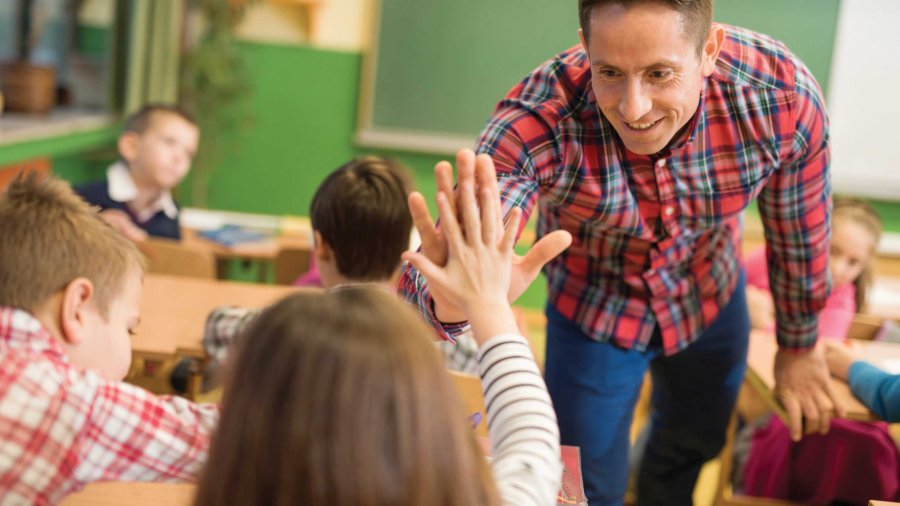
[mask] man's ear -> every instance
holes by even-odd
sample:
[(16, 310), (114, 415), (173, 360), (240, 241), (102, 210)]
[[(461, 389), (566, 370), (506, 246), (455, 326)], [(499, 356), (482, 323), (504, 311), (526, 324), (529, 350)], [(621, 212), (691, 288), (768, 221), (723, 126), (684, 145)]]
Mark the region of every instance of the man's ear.
[(718, 56), (723, 46), (726, 34), (725, 29), (717, 23), (713, 23), (703, 49), (701, 56), (701, 63), (702, 73), (704, 77), (710, 76), (714, 71)]
[(140, 136), (137, 132), (127, 131), (120, 135), (117, 142), (117, 146), (120, 156), (126, 161), (130, 162), (137, 158)]
[(60, 316), (60, 328), (63, 340), (71, 345), (80, 344), (92, 329), (89, 320), (90, 316), (89, 311), (93, 311), (94, 297), (95, 291), (92, 283), (88, 278), (80, 277), (70, 282), (65, 288), (62, 296)]
[(326, 261), (330, 261), (333, 256), (333, 252), (330, 246), (323, 239), (321, 235), (318, 231), (314, 231), (314, 246), (313, 250), (315, 257), (318, 262)]
[(583, 30), (579, 28), (577, 31), (578, 36), (582, 46), (586, 54), (589, 55), (589, 50), (587, 42), (584, 36)]

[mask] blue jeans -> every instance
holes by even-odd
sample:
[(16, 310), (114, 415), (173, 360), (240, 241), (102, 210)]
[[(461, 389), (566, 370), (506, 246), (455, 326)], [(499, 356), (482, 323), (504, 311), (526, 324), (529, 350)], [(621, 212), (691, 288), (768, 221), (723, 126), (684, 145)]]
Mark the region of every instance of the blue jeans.
[(643, 505), (675, 505), (692, 504), (692, 492), (702, 464), (717, 455), (724, 443), (725, 433), (744, 374), (750, 325), (745, 296), (744, 279), (741, 275), (733, 296), (710, 327), (689, 347), (669, 357), (662, 355), (660, 330), (655, 330), (648, 351), (640, 352), (593, 340), (551, 306), (547, 306), (546, 382), (559, 420), (562, 444), (580, 446), (585, 487), (590, 506), (621, 505), (628, 481), (629, 432), (634, 408), (644, 375), (649, 366), (653, 383), (651, 429), (638, 477), (638, 504)]

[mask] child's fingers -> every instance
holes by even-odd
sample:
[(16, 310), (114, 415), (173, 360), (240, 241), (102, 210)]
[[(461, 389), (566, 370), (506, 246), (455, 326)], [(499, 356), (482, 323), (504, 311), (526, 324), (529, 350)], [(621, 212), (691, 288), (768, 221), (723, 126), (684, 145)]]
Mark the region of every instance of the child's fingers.
[(479, 188), (491, 190), (498, 194), (499, 192), (495, 167), (492, 158), (486, 154), (481, 154), (476, 157), (475, 166), (476, 176), (476, 182)]
[(481, 218), (475, 194), (474, 181), (470, 178), (467, 180), (460, 180), (457, 191), (458, 195), (458, 213), (460, 214), (465, 236), (469, 244), (473, 246), (480, 242), (482, 237), (481, 222)]
[(408, 198), (408, 207), (413, 223), (421, 237), (423, 244), (424, 245), (436, 240), (437, 232), (435, 224), (426, 203), (424, 196), (418, 192), (412, 192)]
[(422, 194), (418, 192), (412, 192), (408, 198), (408, 206), (414, 225), (420, 236), (423, 251), (428, 255), (431, 260), (442, 265), (446, 262), (446, 246), (443, 239), (438, 231)]
[(501, 226), (498, 195), (490, 189), (481, 189), (479, 193), (480, 197), (482, 239), (486, 245), (493, 246), (497, 243), (498, 227)]
[(468, 181), (474, 183), (476, 158), (474, 152), (470, 149), (463, 149), (458, 152), (456, 158), (457, 182), (457, 186), (464, 182)]
[(401, 256), (402, 259), (408, 262), (425, 277), (432, 291), (445, 291), (447, 284), (446, 275), (443, 270), (435, 264), (424, 255), (420, 253), (411, 251), (406, 251)]

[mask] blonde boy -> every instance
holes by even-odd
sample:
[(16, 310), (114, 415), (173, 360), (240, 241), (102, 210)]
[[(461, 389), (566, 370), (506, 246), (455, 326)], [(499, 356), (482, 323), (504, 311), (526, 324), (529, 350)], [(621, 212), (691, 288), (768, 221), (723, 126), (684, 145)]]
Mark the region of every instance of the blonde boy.
[(103, 217), (117, 229), (132, 240), (141, 241), (148, 235), (180, 240), (179, 210), (170, 191), (181, 182), (188, 172), (199, 143), (199, 130), (194, 119), (185, 111), (173, 105), (151, 103), (128, 118), (117, 144), (120, 160), (109, 167), (105, 180), (77, 187), (76, 191), (91, 204), (101, 208)]
[(141, 481), (192, 481), (206, 458), (211, 432), (218, 418), (217, 407), (199, 406), (178, 398), (158, 397), (122, 381), (131, 360), (129, 336), (138, 324), (144, 260), (134, 245), (98, 216), (61, 181), (32, 174), (17, 177), (0, 197), (0, 406), (0, 496), (6, 504), (52, 504), (89, 482), (112, 480)]

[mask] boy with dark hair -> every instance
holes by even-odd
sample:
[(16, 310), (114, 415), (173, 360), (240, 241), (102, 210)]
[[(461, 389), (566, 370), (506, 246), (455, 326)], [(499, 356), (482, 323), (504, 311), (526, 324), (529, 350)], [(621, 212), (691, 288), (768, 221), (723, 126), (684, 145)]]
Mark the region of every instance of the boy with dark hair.
[(138, 324), (144, 260), (138, 249), (96, 214), (61, 181), (32, 174), (17, 177), (0, 197), (0, 324), (0, 456), (0, 495), (4, 504), (52, 504), (93, 481), (193, 481), (206, 458), (212, 430), (218, 419), (218, 408), (193, 404), (181, 398), (159, 397), (120, 381), (128, 370), (131, 358), (129, 336)]
[(76, 191), (91, 204), (101, 208), (101, 215), (129, 239), (140, 241), (150, 235), (180, 240), (179, 210), (170, 192), (187, 174), (198, 147), (199, 129), (193, 117), (177, 106), (164, 104), (151, 104), (144, 107), (126, 120), (125, 127), (117, 142), (120, 159), (108, 168), (106, 180), (78, 187)]
[(412, 221), (405, 201), (411, 185), (406, 171), (393, 161), (374, 157), (366, 157), (351, 161), (330, 174), (318, 188), (313, 198), (310, 211), (311, 224), (315, 234), (315, 252), (324, 286), (328, 287), (347, 282), (388, 282), (396, 277), (401, 262), (400, 255), (408, 248)]

